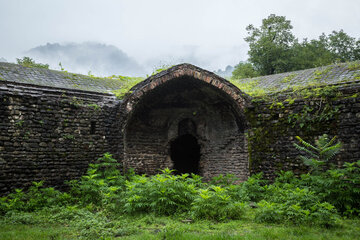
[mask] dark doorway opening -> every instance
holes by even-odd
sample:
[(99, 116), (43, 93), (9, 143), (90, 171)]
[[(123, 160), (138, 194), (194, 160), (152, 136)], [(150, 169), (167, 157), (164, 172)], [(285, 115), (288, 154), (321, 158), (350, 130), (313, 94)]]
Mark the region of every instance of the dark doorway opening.
[(170, 148), (171, 154), (171, 158), (174, 164), (174, 168), (177, 174), (192, 173), (199, 174), (200, 149), (200, 145), (198, 144), (197, 139), (193, 136), (189, 134), (186, 134), (179, 137), (172, 142)]

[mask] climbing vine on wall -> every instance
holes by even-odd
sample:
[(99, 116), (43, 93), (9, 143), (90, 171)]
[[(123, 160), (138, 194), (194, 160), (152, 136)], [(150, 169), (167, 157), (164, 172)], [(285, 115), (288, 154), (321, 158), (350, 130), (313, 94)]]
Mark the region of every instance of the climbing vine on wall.
[(260, 171), (276, 172), (287, 167), (301, 171), (302, 166), (300, 162), (297, 163), (295, 157), (291, 157), (294, 150), (292, 144), (296, 136), (301, 136), (307, 139), (327, 133), (331, 135), (337, 134), (340, 117), (348, 102), (356, 101), (359, 95), (352, 92), (343, 91), (339, 86), (333, 86), (302, 88), (295, 89), (282, 94), (266, 96), (266, 99), (260, 98), (252, 102), (253, 108), (248, 109), (246, 113), (250, 128), (247, 135), (248, 143), (249, 159), (250, 171), (254, 173)]
[(288, 115), (288, 122), (293, 128), (298, 127), (309, 131), (314, 130), (314, 125), (316, 125), (320, 123), (329, 121), (335, 118), (336, 118), (337, 115), (339, 111), (339, 106), (334, 107), (327, 103), (326, 104), (322, 106), (320, 101), (320, 103), (315, 103), (318, 105), (314, 107), (312, 107), (308, 105), (304, 105), (301, 111), (297, 113), (292, 113)]

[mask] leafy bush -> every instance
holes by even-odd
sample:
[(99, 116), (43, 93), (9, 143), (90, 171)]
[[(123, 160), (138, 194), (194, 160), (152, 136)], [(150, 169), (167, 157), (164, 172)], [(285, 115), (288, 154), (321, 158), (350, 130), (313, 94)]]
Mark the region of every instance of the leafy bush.
[(60, 206), (68, 204), (71, 200), (71, 196), (67, 193), (63, 193), (51, 187), (47, 188), (42, 187), (43, 185), (43, 181), (38, 182), (33, 182), (33, 185), (25, 192), (21, 189), (15, 189), (15, 192), (10, 194), (7, 196), (0, 198), (0, 212), (3, 214), (9, 211), (34, 211), (45, 207), (56, 206)]
[(329, 203), (325, 202), (321, 203), (316, 203), (311, 209), (311, 213), (309, 221), (317, 224), (321, 226), (330, 227), (335, 225), (338, 219), (337, 211), (335, 207)]
[(254, 211), (255, 221), (269, 223), (314, 224), (325, 227), (330, 227), (336, 224), (338, 218), (337, 210), (346, 215), (355, 215), (359, 213), (360, 203), (360, 161), (352, 163), (345, 163), (343, 168), (316, 172), (316, 174), (303, 174), (300, 178), (295, 176), (293, 172), (281, 172), (272, 185), (266, 185), (261, 173), (251, 176), (246, 182), (235, 184), (238, 180), (232, 175), (220, 175), (214, 178), (210, 184), (203, 183), (201, 177), (193, 174), (173, 175), (172, 170), (166, 169), (159, 174), (150, 177), (138, 175), (131, 171), (125, 176), (119, 170), (119, 163), (107, 153), (95, 163), (90, 164), (87, 173), (78, 180), (68, 182), (71, 187), (69, 193), (63, 193), (51, 188), (44, 188), (42, 182), (34, 182), (27, 192), (17, 188), (13, 194), (0, 198), (0, 212), (12, 223), (30, 224), (39, 222), (39, 219), (31, 220), (29, 215), (23, 212), (45, 211), (50, 212), (52, 216), (46, 220), (50, 223), (72, 223), (80, 234), (78, 238), (98, 238), (102, 235), (112, 237), (117, 234), (124, 235), (134, 230), (119, 225), (116, 219), (120, 214), (151, 213), (158, 215), (180, 215), (197, 219), (206, 219), (220, 221), (231, 219), (241, 219), (248, 211), (249, 205), (256, 207)]
[(223, 175), (224, 174), (219, 174), (219, 175), (212, 178), (210, 182), (211, 185), (225, 186), (229, 186), (235, 184), (235, 183), (240, 180), (233, 174), (229, 174)]
[(301, 180), (299, 183), (301, 186), (310, 188), (313, 191), (317, 193), (321, 201), (326, 201), (332, 204), (342, 213), (346, 215), (359, 215), (360, 211), (360, 161), (350, 163), (345, 163), (343, 168), (339, 169), (328, 170), (318, 175), (305, 174), (301, 176)]
[(262, 222), (269, 223), (279, 223), (284, 220), (283, 212), (284, 204), (274, 203), (263, 200), (258, 203), (255, 215), (255, 221), (257, 222), (264, 223)]
[(125, 177), (120, 173), (119, 169), (119, 164), (117, 160), (113, 159), (111, 154), (105, 153), (96, 163), (90, 164), (86, 175), (82, 176), (80, 180), (73, 180), (68, 183), (71, 187), (70, 194), (74, 197), (78, 199), (83, 205), (92, 204), (96, 206), (100, 206), (111, 205), (112, 208), (116, 208), (116, 206), (119, 202), (120, 194), (125, 187)]
[(189, 174), (177, 175), (171, 175), (172, 170), (167, 169), (162, 170), (162, 174), (158, 174), (151, 177), (137, 176), (131, 181), (126, 181), (126, 191), (124, 195), (125, 206), (125, 211), (128, 213), (151, 212), (162, 215), (168, 215), (186, 211), (189, 207), (195, 196), (196, 192), (196, 187), (201, 180), (201, 178), (194, 176), (196, 178), (190, 178)]
[(234, 201), (228, 193), (226, 189), (219, 186), (212, 186), (207, 189), (199, 189), (197, 195), (194, 200), (192, 204), (191, 211), (192, 216), (196, 219), (204, 219), (217, 220), (219, 221), (227, 219), (240, 219), (245, 213), (247, 206), (245, 203)]
[(306, 187), (300, 188), (301, 180), (297, 179), (292, 172), (282, 172), (276, 180), (274, 184), (265, 186), (264, 200), (258, 203), (258, 209), (256, 209), (255, 220), (259, 222), (285, 222), (295, 224), (304, 224), (302, 223), (312, 224), (329, 227), (335, 225), (338, 216), (335, 207), (320, 197), (319, 194)]
[(28, 57), (27, 58), (26, 56), (21, 59), (15, 59), (17, 60), (17, 64), (19, 64), (25, 67), (31, 67), (42, 68), (49, 69), (49, 65), (47, 64), (36, 63), (32, 58)]
[[(263, 199), (263, 195), (265, 192), (265, 188), (264, 188), (266, 181), (262, 179), (262, 173), (251, 175), (246, 182), (241, 183), (241, 190), (239, 193), (243, 194), (241, 195), (246, 195), (249, 199), (251, 201), (257, 202)], [(238, 197), (242, 198), (245, 196), (240, 196)]]
[(271, 202), (263, 200), (258, 203), (258, 207), (255, 213), (255, 221), (262, 223), (280, 223), (280, 222), (296, 224), (309, 224), (327, 227), (335, 226), (338, 219), (337, 211), (334, 206), (326, 202), (321, 203), (317, 202), (313, 203), (307, 210), (298, 204), (294, 204)]
[(4, 216), (4, 222), (8, 224), (38, 224), (42, 222), (42, 216), (36, 217), (32, 213), (26, 212), (12, 211), (8, 211)]
[(312, 205), (320, 200), (317, 195), (313, 192), (306, 188), (302, 189), (294, 186), (295, 185), (289, 184), (284, 184), (283, 186), (271, 185), (267, 186), (266, 189), (266, 194), (264, 194), (265, 201), (266, 200), (272, 202), (279, 203), (283, 203), (288, 206), (294, 205), (298, 205), (306, 209), (310, 208)]

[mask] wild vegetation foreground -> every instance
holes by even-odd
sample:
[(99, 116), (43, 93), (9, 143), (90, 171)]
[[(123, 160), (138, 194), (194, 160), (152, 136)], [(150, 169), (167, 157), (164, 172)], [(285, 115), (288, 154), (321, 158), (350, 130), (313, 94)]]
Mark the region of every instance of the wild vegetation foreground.
[(0, 199), (0, 239), (114, 239), (118, 238), (131, 239), (360, 239), (360, 162), (345, 163), (342, 168), (336, 168), (330, 161), (340, 150), (341, 144), (333, 138), (329, 140), (327, 135), (323, 135), (313, 145), (298, 137), (299, 143), (293, 145), (305, 154), (300, 157), (309, 168), (309, 173), (297, 177), (291, 171), (281, 172), (272, 184), (263, 179), (261, 173), (253, 175), (246, 181), (236, 185), (237, 179), (232, 175), (221, 175), (214, 177), (210, 183), (203, 182), (200, 176), (193, 174), (174, 175), (173, 170), (165, 169), (153, 176), (138, 175), (130, 171), (123, 175), (119, 170), (119, 163), (107, 153), (95, 163), (90, 165), (86, 174), (78, 180), (68, 181), (69, 191), (62, 192), (50, 187), (44, 187), (42, 182), (35, 182), (26, 192), (20, 189)]

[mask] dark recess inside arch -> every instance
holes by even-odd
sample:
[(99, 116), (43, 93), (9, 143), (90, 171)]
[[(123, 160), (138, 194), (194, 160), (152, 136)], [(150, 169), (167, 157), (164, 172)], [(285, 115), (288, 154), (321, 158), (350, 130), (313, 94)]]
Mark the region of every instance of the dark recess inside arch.
[(171, 142), (170, 151), (171, 158), (174, 164), (174, 168), (177, 174), (192, 173), (199, 174), (200, 147), (198, 143), (196, 138), (190, 134), (187, 134), (180, 136)]
[(148, 92), (143, 95), (128, 118), (128, 122), (131, 122), (133, 118), (137, 118), (146, 123), (149, 118), (150, 109), (171, 107), (176, 108), (187, 108), (195, 106), (202, 108), (206, 105), (209, 106), (211, 105), (220, 109), (226, 109), (233, 113), (236, 119), (236, 122), (240, 131), (243, 131), (246, 127), (246, 122), (242, 110), (238, 107), (236, 102), (226, 93), (212, 85), (192, 77), (184, 76), (172, 79), (158, 86), (154, 89)]

